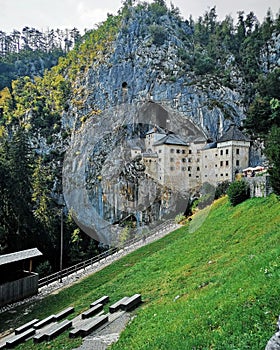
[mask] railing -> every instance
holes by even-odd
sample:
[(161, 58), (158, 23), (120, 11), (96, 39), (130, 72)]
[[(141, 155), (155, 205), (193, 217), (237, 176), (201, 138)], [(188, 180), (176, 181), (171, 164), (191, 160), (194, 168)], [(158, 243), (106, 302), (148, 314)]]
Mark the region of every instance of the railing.
[(167, 229), (173, 227), (175, 228), (176, 226), (173, 220), (168, 220), (161, 224), (157, 227), (150, 231), (147, 236), (136, 237), (128, 241), (126, 241), (122, 247), (115, 248), (111, 248), (100, 254), (94, 257), (62, 270), (55, 273), (39, 279), (38, 286), (40, 288), (54, 282), (58, 281), (62, 281), (62, 279), (77, 272), (95, 264), (101, 264), (108, 261), (113, 256), (121, 251), (132, 251), (135, 246), (139, 242), (139, 246), (145, 242), (147, 242)]

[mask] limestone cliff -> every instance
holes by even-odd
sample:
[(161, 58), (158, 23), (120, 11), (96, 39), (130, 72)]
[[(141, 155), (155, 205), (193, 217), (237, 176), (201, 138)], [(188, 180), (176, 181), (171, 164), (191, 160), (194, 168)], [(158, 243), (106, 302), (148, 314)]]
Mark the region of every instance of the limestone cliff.
[[(108, 244), (117, 243), (120, 232), (127, 223), (142, 232), (143, 227), (147, 227), (186, 209), (190, 192), (186, 189), (180, 193), (164, 188), (139, 172), (134, 177), (129, 153), (132, 147), (142, 147), (143, 136), (153, 124), (177, 133), (187, 140), (206, 139), (216, 140), (232, 123), (240, 126), (245, 118), (244, 91), (246, 85), (233, 55), (227, 51), (217, 60), (216, 65), (223, 73), (230, 72), (226, 84), (223, 74), (217, 75), (207, 72), (198, 74), (190, 62), (194, 60), (193, 27), (186, 21), (182, 20), (176, 11), (165, 8), (155, 8), (144, 4), (129, 8), (120, 17), (119, 27), (114, 37), (107, 41), (106, 48), (97, 52), (93, 60), (79, 72), (73, 83), (73, 93), (69, 102), (69, 107), (62, 117), (62, 126), (72, 130), (71, 142), (65, 156), (63, 177), (64, 185), (64, 197), (68, 207), (72, 209), (80, 226), (91, 236)], [(264, 70), (268, 58), (262, 56)], [(183, 200), (178, 200), (183, 194)]]

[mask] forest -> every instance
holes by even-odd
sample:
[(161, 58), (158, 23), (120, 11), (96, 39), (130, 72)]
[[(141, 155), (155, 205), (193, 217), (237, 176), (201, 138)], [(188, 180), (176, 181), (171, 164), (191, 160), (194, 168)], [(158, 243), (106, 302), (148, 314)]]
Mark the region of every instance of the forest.
[(16, 30), (9, 34), (0, 31), (0, 253), (3, 254), (36, 246), (44, 253), (43, 258), (37, 266), (37, 271), (42, 275), (58, 270), (59, 266), (60, 232), (61, 219), (63, 219), (64, 237), (65, 267), (95, 255), (101, 250), (106, 248), (91, 239), (76, 226), (72, 215), (63, 204), (62, 179), (62, 169), (63, 159), (72, 130), (62, 124), (62, 115), (67, 113), (70, 105), (80, 106), (76, 98), (77, 86), (76, 79), (84, 74), (92, 63), (102, 52), (106, 52), (108, 42), (112, 42), (124, 27), (128, 17), (133, 15), (133, 11), (148, 11), (152, 22), (149, 29), (155, 45), (160, 46), (166, 39), (164, 30), (156, 19), (162, 16), (168, 16), (177, 23), (189, 27), (189, 34), (186, 38), (182, 32), (178, 32), (178, 37), (186, 43), (187, 51), (178, 50), (178, 55), (186, 67), (198, 77), (207, 76), (214, 77), (233, 89), (238, 88), (232, 76), (232, 66), (227, 66), (229, 56), (242, 73), (244, 105), (247, 117), (242, 128), (254, 139), (259, 139), (264, 143), (266, 155), (270, 162), (271, 182), (275, 193), (280, 195), (280, 79), (279, 56), (275, 60), (265, 59), (273, 42), (280, 34), (280, 14), (273, 15), (269, 9), (265, 18), (261, 23), (252, 12), (246, 14), (240, 10), (236, 24), (230, 15), (218, 22), (215, 7), (206, 12), (196, 20), (182, 18), (179, 9), (172, 5), (169, 9), (164, 0), (155, 0), (151, 5), (144, 2), (136, 5), (132, 1), (126, 0), (116, 16), (108, 14), (107, 20), (82, 36), (76, 29), (61, 31), (51, 30), (44, 34), (33, 28), (25, 27), (21, 32)]

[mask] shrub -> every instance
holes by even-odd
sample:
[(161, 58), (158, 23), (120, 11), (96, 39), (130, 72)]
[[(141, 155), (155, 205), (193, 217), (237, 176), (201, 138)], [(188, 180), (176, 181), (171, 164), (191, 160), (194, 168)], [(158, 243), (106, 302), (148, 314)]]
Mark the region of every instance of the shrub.
[(174, 218), (175, 223), (179, 224), (180, 223), (187, 218), (185, 216), (183, 213), (180, 213), (176, 215), (175, 220)]
[(154, 24), (149, 27), (152, 38), (153, 41), (152, 41), (154, 45), (159, 46), (163, 45), (165, 41), (167, 38), (167, 34), (164, 27), (160, 25), (156, 25)]
[(248, 183), (243, 180), (239, 180), (241, 181), (236, 181), (230, 184), (228, 190), (227, 189), (227, 194), (229, 198), (230, 202), (232, 206), (235, 206), (240, 203), (244, 201), (250, 197), (250, 192)]
[(50, 262), (47, 260), (39, 264), (35, 270), (37, 274), (38, 273), (39, 274), (39, 278), (41, 278), (51, 274), (52, 272), (52, 270)]
[(218, 184), (215, 191), (215, 199), (217, 199), (226, 194), (230, 184), (228, 180), (224, 181)]

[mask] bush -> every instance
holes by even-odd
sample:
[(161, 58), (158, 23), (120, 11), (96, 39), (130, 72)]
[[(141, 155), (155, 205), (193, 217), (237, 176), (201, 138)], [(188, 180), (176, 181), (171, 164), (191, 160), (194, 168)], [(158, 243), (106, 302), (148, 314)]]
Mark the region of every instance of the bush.
[(228, 180), (224, 181), (218, 184), (215, 191), (215, 197), (213, 198), (217, 199), (221, 197), (226, 194), (230, 184)]
[(243, 180), (239, 180), (241, 181), (236, 181), (230, 184), (228, 190), (227, 189), (227, 194), (229, 198), (230, 202), (232, 206), (235, 206), (240, 203), (244, 201), (250, 197), (250, 191), (248, 183)]
[(175, 220), (174, 218), (175, 223), (179, 224), (180, 223), (187, 218), (185, 216), (183, 213), (180, 213), (176, 215)]
[(46, 261), (43, 262), (39, 264), (35, 270), (35, 272), (39, 274), (39, 278), (41, 278), (50, 275), (52, 272), (52, 270), (50, 262), (46, 260)]
[(154, 45), (159, 46), (163, 45), (165, 41), (167, 38), (167, 34), (164, 27), (159, 25), (152, 25), (149, 27), (150, 31), (153, 41), (152, 41)]

